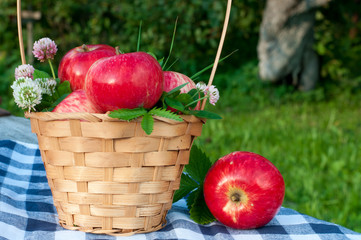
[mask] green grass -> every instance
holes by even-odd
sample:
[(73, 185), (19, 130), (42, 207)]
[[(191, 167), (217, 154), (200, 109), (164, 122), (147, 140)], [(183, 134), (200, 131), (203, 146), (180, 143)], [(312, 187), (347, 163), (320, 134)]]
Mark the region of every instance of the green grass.
[(208, 107), (208, 110), (214, 110), (219, 114), (223, 116), (223, 120), (209, 120), (204, 127), (202, 135), (196, 143), (202, 147), (214, 161), (220, 157), (234, 151), (249, 151), (257, 153), (272, 161), (282, 174), (286, 184), (286, 193), (283, 206), (291, 208), (308, 215), (324, 220), (342, 225), (355, 231), (361, 232), (361, 205), (359, 200), (361, 195), (361, 146), (360, 142), (361, 130), (361, 103), (360, 94), (351, 93), (356, 89), (343, 90), (334, 87), (329, 90), (325, 88), (306, 93), (295, 92), (291, 95), (284, 86), (274, 86), (261, 84), (256, 76), (256, 68), (251, 64), (232, 74), (221, 75), (218, 80), (222, 81), (226, 78), (231, 78), (235, 85), (221, 92), (221, 98), (216, 108)]

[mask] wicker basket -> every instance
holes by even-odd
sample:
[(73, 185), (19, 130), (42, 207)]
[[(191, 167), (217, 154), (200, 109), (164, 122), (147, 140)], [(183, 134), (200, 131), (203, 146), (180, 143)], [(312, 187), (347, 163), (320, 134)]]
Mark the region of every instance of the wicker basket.
[[(188, 163), (190, 150), (195, 137), (200, 136), (204, 120), (193, 116), (183, 116), (183, 123), (155, 116), (154, 129), (151, 135), (146, 135), (141, 126), (141, 118), (129, 122), (110, 118), (107, 114), (32, 112), (24, 115), (31, 120), (32, 131), (37, 134), (39, 146), (46, 171), (48, 182), (52, 192), (55, 206), (58, 212), (60, 224), (67, 229), (114, 235), (129, 235), (155, 231), (165, 226), (167, 211), (171, 208), (174, 193), (179, 187), (180, 179), (184, 166)], [(220, 42), (208, 85), (212, 83), (219, 60), (226, 32), (232, 0), (228, 0), (226, 15)], [(21, 0), (17, 0), (17, 12), (19, 40), (22, 63), (26, 63), (23, 43), (21, 21)], [(203, 101), (201, 109), (204, 109), (205, 101)]]
[(58, 212), (60, 224), (65, 228), (87, 232), (113, 234), (147, 232), (158, 230), (165, 225), (165, 218), (167, 211), (171, 208), (174, 191), (179, 188), (180, 178), (184, 165), (188, 163), (190, 148), (195, 137), (201, 135), (203, 121), (193, 116), (183, 116), (184, 122), (179, 122), (161, 118), (155, 118), (153, 133), (149, 136), (144, 133), (139, 120), (129, 122), (117, 120), (104, 114), (77, 113), (61, 114), (43, 112), (45, 113), (27, 113), (26, 116), (30, 118), (32, 131), (37, 134), (39, 146), (56, 208)]

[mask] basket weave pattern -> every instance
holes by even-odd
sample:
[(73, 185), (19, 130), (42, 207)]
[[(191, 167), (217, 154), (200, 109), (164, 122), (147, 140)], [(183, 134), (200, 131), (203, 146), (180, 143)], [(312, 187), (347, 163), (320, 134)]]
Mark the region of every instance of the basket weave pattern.
[(156, 231), (165, 225), (167, 212), (171, 207), (174, 193), (179, 187), (181, 175), (184, 165), (188, 163), (190, 150), (195, 137), (201, 135), (203, 120), (192, 116), (183, 116), (184, 122), (179, 122), (155, 117), (154, 130), (150, 136), (146, 135), (141, 127), (139, 119), (129, 122), (113, 119), (104, 114), (77, 113), (61, 114), (46, 112), (42, 113), (27, 113), (26, 116), (31, 119), (31, 127), (33, 132), (37, 134), (39, 145), (47, 176), (59, 217), (59, 222), (64, 228), (88, 232), (120, 235)]

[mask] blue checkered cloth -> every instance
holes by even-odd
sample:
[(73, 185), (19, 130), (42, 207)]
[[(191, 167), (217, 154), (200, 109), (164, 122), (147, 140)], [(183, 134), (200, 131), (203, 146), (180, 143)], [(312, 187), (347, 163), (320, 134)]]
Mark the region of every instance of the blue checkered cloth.
[(168, 239), (189, 239), (193, 240), (210, 239), (220, 239), (224, 240), (233, 239), (260, 240), (282, 239), (303, 240), (339, 240), (346, 239), (361, 240), (361, 234), (350, 230), (338, 225), (316, 219), (287, 208), (282, 208), (275, 218), (264, 227), (253, 230), (237, 230), (229, 228), (217, 222), (204, 226), (197, 224), (190, 219), (184, 199), (174, 204), (167, 216), (167, 225), (162, 229), (156, 232), (144, 234), (138, 234), (128, 237), (116, 237), (105, 235), (92, 234), (64, 229), (58, 223), (57, 214), (53, 202), (50, 189), (47, 182), (46, 175), (39, 151), (38, 145), (7, 140), (0, 140), (0, 239), (20, 240), (25, 239), (45, 240), (100, 239)]

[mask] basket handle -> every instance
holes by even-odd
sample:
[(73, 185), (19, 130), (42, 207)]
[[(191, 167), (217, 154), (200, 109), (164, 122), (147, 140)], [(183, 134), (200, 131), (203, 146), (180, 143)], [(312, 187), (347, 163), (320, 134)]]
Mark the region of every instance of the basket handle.
[[(222, 32), (221, 37), (216, 55), (216, 56), (210, 77), (208, 81), (208, 86), (210, 86), (212, 85), (215, 74), (219, 61), (222, 50), (228, 25), (229, 21), (230, 12), (231, 8), (232, 0), (228, 0), (224, 23)], [(205, 98), (202, 102), (201, 110), (204, 110), (207, 98), (206, 100)]]
[[(232, 1), (233, 0), (228, 0), (224, 23), (222, 32), (221, 37), (216, 55), (216, 57), (213, 65), (211, 74), (208, 82), (208, 86), (212, 85), (212, 84), (218, 64), (222, 49), (224, 42), (225, 37), (229, 21), (230, 12)], [(20, 51), (21, 58), (22, 64), (26, 64), (26, 63), (23, 40), (21, 18), (21, 0), (17, 0), (17, 16), (18, 32)], [(205, 106), (206, 100), (205, 98), (202, 103), (202, 105), (201, 109), (203, 110)]]
[(20, 52), (22, 64), (26, 64), (24, 48), (23, 39), (22, 30), (21, 7), (21, 0), (17, 0), (17, 22), (18, 32), (19, 42)]

